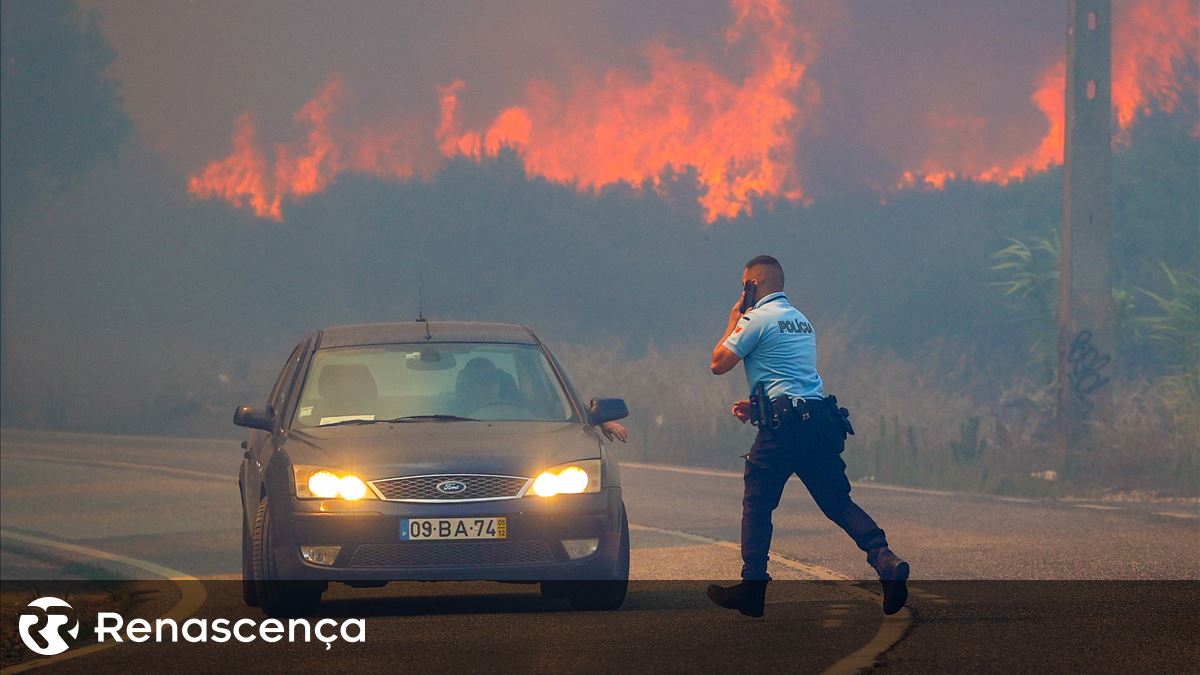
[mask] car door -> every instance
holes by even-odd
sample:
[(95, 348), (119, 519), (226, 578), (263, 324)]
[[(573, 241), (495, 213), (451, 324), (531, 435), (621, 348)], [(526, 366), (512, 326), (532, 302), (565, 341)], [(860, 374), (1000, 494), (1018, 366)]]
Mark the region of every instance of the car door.
[(250, 430), (246, 443), (245, 462), (243, 462), (242, 483), (244, 487), (251, 486), (253, 490), (244, 490), (244, 497), (248, 513), (252, 512), (258, 501), (264, 463), (274, 448), (274, 438), (280, 426), (285, 423), (282, 417), (286, 409), (287, 392), (294, 381), (303, 359), (307, 342), (296, 346), (281, 370), (268, 397), (265, 408), (276, 420), (275, 429), (271, 432), (254, 429)]

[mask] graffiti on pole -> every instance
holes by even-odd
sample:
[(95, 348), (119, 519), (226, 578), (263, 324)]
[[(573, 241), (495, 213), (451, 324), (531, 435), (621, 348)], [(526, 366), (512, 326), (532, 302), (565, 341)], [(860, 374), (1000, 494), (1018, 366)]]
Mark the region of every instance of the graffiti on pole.
[(1095, 406), (1091, 398), (1092, 394), (1109, 382), (1111, 378), (1104, 376), (1103, 371), (1110, 363), (1111, 357), (1100, 352), (1091, 342), (1093, 335), (1090, 330), (1082, 330), (1075, 337), (1070, 345), (1067, 359), (1069, 368), (1068, 375), (1071, 390), (1085, 416), (1091, 413)]

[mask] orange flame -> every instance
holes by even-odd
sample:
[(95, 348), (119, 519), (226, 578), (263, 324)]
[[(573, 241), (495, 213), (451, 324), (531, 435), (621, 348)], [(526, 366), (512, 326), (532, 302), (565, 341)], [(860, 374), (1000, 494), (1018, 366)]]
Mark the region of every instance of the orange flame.
[(1197, 35), (1200, 31), (1200, 17), (1192, 0), (1142, 0), (1125, 8), (1114, 27), (1114, 55), (1112, 73), (1113, 104), (1119, 130), (1127, 130), (1140, 114), (1149, 113), (1154, 106), (1167, 113), (1174, 112), (1184, 95), (1196, 96), (1197, 83), (1193, 71), (1182, 66), (1197, 59)]
[(309, 128), (306, 140), (293, 145), (276, 144), (274, 165), (269, 166), (265, 154), (257, 148), (255, 124), (249, 114), (243, 114), (238, 121), (231, 154), (224, 158), (210, 162), (203, 171), (189, 177), (188, 192), (198, 198), (221, 198), (240, 208), (248, 207), (259, 217), (282, 220), (282, 202), (286, 197), (299, 198), (323, 191), (340, 171), (351, 170), (382, 176), (410, 177), (414, 172), (407, 148), (407, 131), (370, 130), (366, 133), (345, 134), (335, 130), (331, 122), (343, 90), (341, 79), (336, 76), (295, 114), (295, 121)]
[[(579, 81), (566, 93), (540, 81), (527, 84), (523, 105), (503, 109), (484, 130), (461, 129), (460, 93), (466, 88), (461, 79), (439, 88), (441, 116), (433, 137), (442, 156), (477, 158), (496, 155), (506, 146), (521, 154), (528, 172), (587, 190), (620, 182), (661, 186), (665, 174), (695, 169), (701, 189), (699, 200), (708, 221), (750, 212), (753, 199), (764, 198), (802, 198), (801, 180), (795, 165), (795, 137), (804, 124), (804, 111), (819, 100), (815, 85), (804, 80), (808, 62), (800, 58), (801, 32), (781, 0), (731, 0), (734, 19), (725, 36), (727, 47), (742, 46), (749, 52), (749, 74), (740, 82), (728, 79), (706, 63), (686, 58), (678, 50), (654, 43), (645, 49), (650, 73), (645, 79), (614, 68), (595, 81)], [(355, 134), (337, 133), (330, 124), (342, 84), (336, 78), (296, 115), (296, 121), (310, 129), (305, 143), (277, 146), (272, 166), (255, 146), (255, 128), (249, 116), (239, 120), (232, 153), (189, 178), (189, 193), (198, 198), (220, 198), (267, 218), (282, 219), (282, 201), (322, 191), (341, 171), (367, 171), (380, 175), (409, 176), (414, 163), (411, 135), (379, 129)], [(389, 154), (379, 148), (408, 148), (404, 154)]]
[[(723, 36), (730, 53), (745, 54), (744, 77), (735, 80), (709, 64), (655, 41), (645, 46), (646, 75), (615, 68), (596, 76), (581, 75), (566, 89), (541, 81), (527, 83), (520, 104), (498, 111), (485, 125), (473, 129), (463, 123), (466, 83), (458, 79), (438, 88), (439, 115), (436, 125), (406, 119), (350, 129), (336, 124), (343, 93), (342, 79), (335, 77), (293, 117), (305, 133), (293, 142), (274, 144), (273, 151), (260, 149), (254, 117), (244, 113), (236, 122), (232, 151), (189, 177), (188, 190), (196, 198), (221, 199), (263, 217), (282, 221), (284, 203), (323, 191), (344, 171), (405, 179), (456, 156), (480, 161), (509, 148), (519, 154), (528, 173), (593, 191), (618, 182), (664, 190), (671, 174), (694, 172), (699, 188), (698, 203), (707, 222), (750, 213), (756, 200), (806, 199), (801, 174), (796, 165), (797, 139), (820, 100), (820, 91), (806, 74), (814, 56), (813, 41), (781, 0), (730, 0), (733, 20)], [(982, 140), (995, 134), (999, 119), (934, 111), (924, 118), (934, 140), (924, 151), (925, 158), (902, 173), (896, 187), (942, 189), (950, 181), (966, 179), (1004, 184), (1061, 163), (1063, 150), (1065, 63), (1061, 58), (1038, 74), (1031, 101), (1047, 122), (1040, 139), (1014, 139), (1005, 153)], [(1200, 24), (1190, 0), (1132, 0), (1118, 6), (1114, 22), (1113, 97), (1118, 144), (1140, 115), (1154, 107), (1170, 113), (1195, 92), (1196, 37)]]
[(222, 198), (239, 208), (249, 207), (257, 216), (281, 219), (280, 197), (275, 194), (274, 188), (268, 189), (266, 160), (262, 152), (258, 150), (255, 140), (256, 132), (254, 121), (249, 114), (243, 113), (237, 121), (231, 154), (223, 159), (210, 162), (202, 172), (189, 178), (188, 189), (193, 196), (201, 198)]
[[(804, 120), (797, 102), (807, 65), (794, 54), (799, 32), (781, 2), (733, 1), (736, 22), (726, 33), (726, 43), (733, 46), (749, 36), (757, 42), (751, 74), (742, 82), (731, 82), (704, 63), (684, 59), (676, 50), (653, 44), (646, 52), (651, 74), (644, 81), (619, 70), (608, 71), (599, 83), (580, 85), (565, 96), (542, 83), (528, 85), (525, 105), (503, 110), (485, 131), (459, 131), (457, 121), (461, 80), (441, 89), (442, 119), (438, 131), (439, 146), (446, 155), (491, 156), (507, 145), (522, 154), (527, 170), (555, 181), (572, 182), (584, 188), (596, 188), (619, 182), (660, 185), (664, 172), (695, 168), (702, 192), (699, 199), (708, 221), (750, 212), (754, 197), (781, 196), (794, 200), (804, 196), (794, 162), (794, 138)], [(810, 105), (816, 102), (816, 90), (808, 88)]]
[[(1200, 28), (1200, 19), (1188, 0), (1139, 0), (1118, 6), (1114, 16), (1112, 66), (1112, 102), (1118, 131), (1114, 139), (1119, 144), (1128, 138), (1127, 132), (1140, 115), (1157, 108), (1166, 113), (1174, 112), (1185, 92), (1195, 92), (1197, 83), (1188, 66), (1196, 58), (1196, 36)], [(970, 153), (970, 140), (958, 144), (947, 153), (932, 152), (917, 169), (903, 172), (897, 188), (920, 187), (942, 189), (948, 180), (967, 179), (1005, 184), (1062, 163), (1065, 134), (1065, 60), (1065, 56), (1041, 73), (1031, 100), (1047, 120), (1047, 130), (1035, 149), (1003, 163), (980, 163), (981, 158)], [(942, 126), (933, 121), (931, 127), (941, 130)]]

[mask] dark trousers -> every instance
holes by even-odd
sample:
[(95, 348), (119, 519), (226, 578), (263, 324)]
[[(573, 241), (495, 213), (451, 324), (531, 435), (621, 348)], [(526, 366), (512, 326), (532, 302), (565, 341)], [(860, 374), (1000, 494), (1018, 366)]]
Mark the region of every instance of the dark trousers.
[(801, 419), (797, 413), (783, 415), (780, 426), (775, 429), (760, 429), (745, 462), (743, 512), (741, 526), (742, 578), (750, 580), (768, 579), (767, 563), (772, 533), (772, 512), (778, 506), (784, 486), (793, 473), (800, 478), (825, 516), (842, 528), (864, 552), (887, 545), (885, 534), (870, 516), (849, 498), (851, 487), (845, 473), (846, 466), (839, 453), (843, 442), (840, 430), (835, 429), (832, 416), (815, 414), (809, 419)]

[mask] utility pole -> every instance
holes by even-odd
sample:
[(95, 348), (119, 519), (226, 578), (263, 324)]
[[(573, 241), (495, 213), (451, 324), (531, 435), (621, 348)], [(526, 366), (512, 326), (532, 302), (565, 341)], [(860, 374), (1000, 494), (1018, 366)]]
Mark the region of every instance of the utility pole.
[(1080, 470), (1099, 435), (1092, 430), (1110, 419), (1113, 405), (1111, 383), (1115, 345), (1112, 288), (1111, 0), (1070, 0), (1066, 78), (1063, 216), (1061, 238), (1058, 362), (1058, 423), (1065, 470), (1069, 473)]

